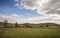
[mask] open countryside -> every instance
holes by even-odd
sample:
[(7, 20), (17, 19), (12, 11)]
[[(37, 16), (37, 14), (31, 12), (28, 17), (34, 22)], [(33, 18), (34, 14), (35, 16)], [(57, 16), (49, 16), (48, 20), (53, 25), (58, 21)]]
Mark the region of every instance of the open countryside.
[[(7, 23), (8, 24), (2, 23), (1, 21), (0, 25), (3, 25), (3, 26), (6, 25), (7, 27), (5, 27), (4, 28), (2, 27), (0, 28), (0, 36), (1, 38), (60, 38), (60, 25), (59, 24), (54, 24), (54, 23), (29, 24), (29, 23), (25, 23), (25, 24), (17, 24), (17, 26), (19, 26), (19, 27), (16, 27), (16, 24), (10, 24), (10, 23)], [(8, 27), (9, 26), (9, 27)]]

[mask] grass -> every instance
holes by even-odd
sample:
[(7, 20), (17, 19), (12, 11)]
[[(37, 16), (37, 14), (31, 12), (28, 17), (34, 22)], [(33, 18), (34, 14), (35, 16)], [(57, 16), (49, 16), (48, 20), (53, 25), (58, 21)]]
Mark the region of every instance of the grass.
[(2, 29), (2, 32), (0, 32), (0, 38), (60, 38), (60, 29), (52, 29), (44, 28), (46, 29), (42, 28), (0, 28), (1, 31)]

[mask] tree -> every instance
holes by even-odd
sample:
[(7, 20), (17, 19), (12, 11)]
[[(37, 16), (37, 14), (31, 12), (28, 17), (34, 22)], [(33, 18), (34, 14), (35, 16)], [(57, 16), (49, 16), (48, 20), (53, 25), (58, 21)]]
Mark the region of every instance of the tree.
[(8, 20), (4, 20), (4, 28), (8, 27)]
[(16, 28), (19, 27), (17, 22), (16, 21), (15, 26)]

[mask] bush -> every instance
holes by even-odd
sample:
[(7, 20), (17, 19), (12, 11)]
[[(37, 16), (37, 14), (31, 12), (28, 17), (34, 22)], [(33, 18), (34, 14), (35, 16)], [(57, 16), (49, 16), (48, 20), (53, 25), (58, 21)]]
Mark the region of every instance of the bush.
[(46, 27), (49, 27), (49, 25), (46, 25)]
[(44, 27), (42, 24), (40, 27)]

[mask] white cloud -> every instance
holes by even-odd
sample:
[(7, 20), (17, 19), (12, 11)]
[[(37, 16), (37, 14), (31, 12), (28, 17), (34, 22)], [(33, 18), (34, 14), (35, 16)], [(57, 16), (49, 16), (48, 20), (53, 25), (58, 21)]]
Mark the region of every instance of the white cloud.
[[(44, 8), (45, 5), (47, 5), (47, 4), (50, 0), (24, 0), (24, 1), (23, 0), (20, 0), (24, 2), (19, 2), (19, 1), (16, 1), (17, 3), (16, 3), (18, 7), (23, 6), (26, 9), (36, 10), (37, 9), (37, 11), (42, 11), (41, 8)], [(42, 13), (42, 12), (39, 12), (39, 13)], [(18, 3), (21, 3), (21, 4)], [(22, 5), (21, 5), (22, 4)]]
[(58, 23), (59, 25), (60, 21), (60, 15), (56, 14), (52, 15), (54, 14), (43, 16), (45, 17), (36, 17), (23, 19), (24, 18), (18, 18), (16, 19), (15, 17), (3, 15), (4, 14), (0, 14), (0, 22), (4, 22), (5, 19), (7, 19), (9, 23), (16, 23), (14, 22), (23, 23), (36, 23), (34, 24), (39, 23), (48, 23), (46, 22), (51, 23)]
[[(23, 7), (26, 9), (30, 9), (30, 10), (37, 10), (37, 13), (39, 13), (39, 14), (44, 14), (45, 16), (44, 17), (34, 17), (34, 18), (28, 18), (28, 20), (30, 20), (29, 22), (32, 22), (32, 23), (40, 23), (40, 22), (54, 22), (54, 23), (60, 23), (60, 0), (25, 0), (23, 2), (21, 2), (21, 4), (19, 4), (19, 2), (16, 1), (18, 5), (19, 4), (18, 7), (20, 7), (20, 6), (22, 4)], [(32, 19), (33, 21), (31, 21)], [(22, 1), (22, 0), (21, 0)], [(28, 22), (28, 21), (27, 22)]]
[(60, 14), (60, 10), (56, 10), (59, 9), (60, 9), (60, 0), (51, 0), (49, 4), (48, 2), (47, 6), (46, 4), (44, 9), (43, 7), (44, 11), (48, 11), (45, 13), (50, 14)]
[(20, 0), (16, 0), (14, 1), (18, 1)]
[[(44, 23), (48, 22), (55, 23), (60, 23), (60, 0), (22, 0), (18, 1), (20, 0), (14, 0), (17, 2), (15, 6), (18, 6), (20, 9), (21, 5), (23, 8), (33, 10), (38, 10), (36, 11), (40, 14), (44, 14), (45, 16), (44, 17), (40, 17), (28, 18), (24, 19), (19, 16), (21, 15), (15, 14), (10, 15), (12, 16), (8, 16), (0, 14), (0, 21), (3, 19), (8, 19), (10, 23), (11, 22), (16, 22), (17, 21), (19, 23), (27, 23), (25, 22), (30, 23)], [(18, 17), (17, 19), (15, 18)], [(20, 5), (20, 3), (21, 3), (21, 4)], [(19, 19), (19, 17), (20, 17), (20, 18)]]
[(8, 20), (9, 23), (21, 22), (20, 20), (22, 20), (22, 17), (20, 15), (16, 14), (12, 14), (8, 16), (3, 14), (0, 14), (0, 22), (4, 22), (4, 20)]
[(30, 20), (33, 20), (29, 22), (32, 23), (55, 23), (60, 24), (60, 15), (56, 14), (53, 15), (52, 13), (51, 15), (43, 16), (45, 17), (40, 17), (30, 18)]
[[(37, 11), (39, 14), (41, 13), (44, 14), (44, 13), (47, 13), (48, 14), (52, 13), (52, 14), (55, 14), (57, 13), (60, 14), (60, 0), (24, 0), (25, 1), (21, 0), (21, 1), (23, 1), (23, 2), (20, 2), (21, 4), (20, 5), (18, 1), (16, 1), (18, 5), (19, 4), (18, 7), (23, 6), (25, 9), (37, 10)], [(22, 5), (21, 4), (22, 4)]]
[(19, 15), (17, 14), (13, 14), (10, 16), (15, 17), (19, 17)]

